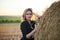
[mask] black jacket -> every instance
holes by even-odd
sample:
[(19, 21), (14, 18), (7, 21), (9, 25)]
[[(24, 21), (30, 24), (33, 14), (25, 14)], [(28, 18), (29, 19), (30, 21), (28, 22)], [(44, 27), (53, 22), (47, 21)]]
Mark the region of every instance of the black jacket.
[[(20, 26), (21, 27), (21, 31), (23, 35), (24, 36), (20, 39), (23, 40), (34, 40), (34, 38), (32, 38), (32, 37), (28, 39), (26, 38), (26, 34), (30, 33), (33, 29), (32, 30), (30, 23), (29, 25), (28, 21), (23, 21)], [(35, 25), (34, 27), (35, 24), (35, 21), (31, 21), (32, 26), (34, 29)]]

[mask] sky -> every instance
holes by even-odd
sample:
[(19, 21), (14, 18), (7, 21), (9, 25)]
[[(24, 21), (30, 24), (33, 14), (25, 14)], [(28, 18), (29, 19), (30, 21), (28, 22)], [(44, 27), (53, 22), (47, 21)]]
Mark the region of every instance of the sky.
[(50, 7), (50, 5), (54, 2), (59, 0), (0, 0), (0, 17), (2, 15), (6, 15), (11, 16), (9, 15), (16, 16), (21, 16), (22, 15), (24, 10), (27, 8), (32, 8), (34, 13), (39, 14), (37, 15), (42, 15), (44, 10), (46, 10), (46, 8)]

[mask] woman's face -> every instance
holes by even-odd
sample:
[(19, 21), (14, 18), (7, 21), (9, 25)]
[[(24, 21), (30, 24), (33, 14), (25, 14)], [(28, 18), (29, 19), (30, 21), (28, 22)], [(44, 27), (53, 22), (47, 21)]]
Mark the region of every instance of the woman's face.
[(31, 20), (32, 12), (31, 11), (27, 11), (26, 14), (26, 20)]

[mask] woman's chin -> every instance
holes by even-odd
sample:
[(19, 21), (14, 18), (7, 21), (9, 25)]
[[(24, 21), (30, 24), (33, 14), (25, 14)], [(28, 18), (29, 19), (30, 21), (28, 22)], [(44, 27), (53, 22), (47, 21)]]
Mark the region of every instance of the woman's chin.
[(29, 20), (31, 20), (31, 18), (26, 19)]

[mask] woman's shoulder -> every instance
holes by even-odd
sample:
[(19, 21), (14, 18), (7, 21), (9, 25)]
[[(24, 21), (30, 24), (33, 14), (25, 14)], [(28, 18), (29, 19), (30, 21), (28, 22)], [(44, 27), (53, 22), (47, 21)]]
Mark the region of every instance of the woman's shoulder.
[(23, 23), (22, 21), (20, 25), (21, 27), (22, 28), (26, 27), (26, 21), (23, 21)]

